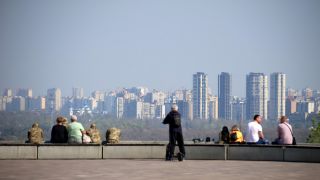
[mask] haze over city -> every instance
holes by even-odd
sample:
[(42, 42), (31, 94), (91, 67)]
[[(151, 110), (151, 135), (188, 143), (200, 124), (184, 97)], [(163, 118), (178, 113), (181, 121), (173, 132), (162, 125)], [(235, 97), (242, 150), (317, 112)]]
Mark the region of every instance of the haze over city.
[(71, 95), (71, 87), (83, 87), (86, 95), (97, 89), (104, 90), (110, 90), (119, 87), (146, 86), (151, 89), (172, 90), (182, 88), (192, 89), (192, 74), (199, 71), (208, 73), (209, 87), (213, 90), (213, 94), (217, 94), (217, 75), (223, 71), (232, 73), (232, 94), (245, 97), (245, 76), (250, 72), (262, 72), (268, 75), (273, 72), (283, 72), (287, 74), (287, 86), (299, 89), (310, 87), (314, 89), (320, 89), (318, 68), (320, 64), (320, 1), (269, 1), (265, 2), (245, 1), (130, 1), (98, 1), (94, 3), (87, 1), (27, 1), (1, 0), (0, 5), (0, 89), (9, 88), (31, 87), (36, 95), (44, 95), (49, 87), (60, 87), (64, 95)]

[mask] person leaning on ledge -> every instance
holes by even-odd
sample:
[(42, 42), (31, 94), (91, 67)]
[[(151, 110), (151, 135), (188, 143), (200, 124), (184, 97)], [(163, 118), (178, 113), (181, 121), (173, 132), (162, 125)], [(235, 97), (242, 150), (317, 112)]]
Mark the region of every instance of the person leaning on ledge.
[(53, 143), (67, 143), (68, 141), (68, 133), (67, 128), (63, 125), (64, 119), (64, 118), (60, 116), (56, 120), (57, 124), (52, 127), (51, 135), (51, 139), (50, 142)]
[(73, 115), (71, 117), (71, 122), (68, 126), (67, 128), (68, 132), (68, 142), (70, 143), (81, 144), (82, 142), (82, 137), (86, 132), (81, 123), (77, 122), (77, 116)]

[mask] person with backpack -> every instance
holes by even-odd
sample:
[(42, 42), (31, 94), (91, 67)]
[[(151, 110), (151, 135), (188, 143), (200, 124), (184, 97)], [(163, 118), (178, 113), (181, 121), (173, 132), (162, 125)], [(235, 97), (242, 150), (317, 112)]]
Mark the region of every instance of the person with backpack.
[(179, 149), (178, 157), (179, 161), (183, 161), (185, 154), (184, 142), (183, 137), (181, 123), (181, 116), (179, 112), (178, 111), (178, 106), (175, 104), (173, 104), (171, 108), (171, 112), (169, 113), (168, 114), (163, 121), (163, 124), (169, 124), (169, 138), (168, 153), (166, 153), (167, 155), (165, 159), (170, 161), (174, 159), (173, 158), (176, 142), (178, 143)]
[(237, 125), (233, 125), (235, 126), (232, 126), (230, 134), (230, 144), (240, 144), (244, 143), (243, 135), (241, 131), (240, 130)]

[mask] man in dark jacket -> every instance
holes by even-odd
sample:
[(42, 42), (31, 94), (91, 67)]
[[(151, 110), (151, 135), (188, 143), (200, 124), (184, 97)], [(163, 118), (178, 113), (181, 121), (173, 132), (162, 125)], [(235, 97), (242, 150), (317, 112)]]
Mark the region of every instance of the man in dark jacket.
[(175, 103), (171, 108), (171, 112), (167, 115), (163, 122), (163, 124), (169, 124), (169, 146), (168, 144), (169, 150), (168, 157), (167, 155), (166, 160), (172, 160), (174, 153), (176, 142), (178, 143), (179, 149), (178, 157), (179, 161), (182, 161), (184, 159), (185, 155), (184, 142), (182, 133), (181, 120), (181, 116), (179, 112), (178, 111), (178, 107)]

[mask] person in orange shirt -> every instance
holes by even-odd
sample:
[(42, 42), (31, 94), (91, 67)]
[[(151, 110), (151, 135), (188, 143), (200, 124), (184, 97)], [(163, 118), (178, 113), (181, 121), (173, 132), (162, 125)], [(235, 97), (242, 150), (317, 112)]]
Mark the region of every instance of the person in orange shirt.
[(235, 126), (232, 126), (230, 134), (230, 143), (233, 144), (240, 144), (244, 143), (244, 140), (242, 132), (240, 130), (237, 125), (233, 125)]

